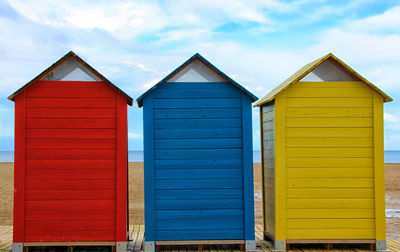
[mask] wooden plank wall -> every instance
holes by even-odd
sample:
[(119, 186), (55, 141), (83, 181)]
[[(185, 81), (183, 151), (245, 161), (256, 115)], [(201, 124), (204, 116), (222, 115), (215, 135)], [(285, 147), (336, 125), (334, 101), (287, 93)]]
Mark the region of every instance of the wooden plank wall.
[(165, 84), (152, 93), (154, 133), (154, 161), (155, 215), (145, 218), (155, 218), (155, 240), (239, 239), (244, 239), (244, 206), (242, 116), (242, 92), (228, 83), (192, 82), (171, 82)]
[(286, 99), (286, 125), (287, 202), (287, 239), (375, 239), (374, 167), (373, 134), (373, 91), (362, 82), (300, 82), (285, 91)]
[(264, 227), (266, 232), (273, 237), (275, 232), (275, 178), (275, 119), (275, 114), (274, 103), (270, 103), (261, 107), (261, 111), (262, 139), (263, 177), (263, 183)]
[[(116, 175), (117, 153), (117, 103), (119, 94), (107, 84), (103, 82), (39, 81), (25, 90), (26, 94), (26, 158), (24, 215), (25, 223), (24, 242), (45, 241), (111, 241), (116, 239)], [(118, 135), (124, 137), (125, 128), (123, 120), (118, 122), (121, 130)], [(126, 224), (126, 217), (119, 215), (120, 225)], [(126, 109), (122, 109), (118, 115), (126, 118)], [(123, 148), (127, 145), (123, 141), (118, 144)], [(126, 203), (122, 208), (126, 212)], [(126, 108), (126, 99), (124, 99), (124, 105)], [(118, 175), (123, 176), (123, 172)]]

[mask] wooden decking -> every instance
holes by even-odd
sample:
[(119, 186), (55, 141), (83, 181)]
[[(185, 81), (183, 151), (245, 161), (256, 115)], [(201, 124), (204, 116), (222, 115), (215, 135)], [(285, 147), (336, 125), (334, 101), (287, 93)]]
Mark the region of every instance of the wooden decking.
[[(132, 240), (130, 244), (134, 251), (143, 251), (144, 245), (144, 225), (130, 225), (130, 236)], [(7, 252), (11, 250), (12, 244), (12, 226), (0, 226), (0, 252)], [(240, 245), (203, 245), (203, 251), (212, 252), (233, 251), (235, 252), (240, 251)], [(271, 245), (267, 242), (262, 240), (263, 227), (257, 224), (256, 229), (257, 249), (260, 251), (264, 251), (271, 252)], [(195, 252), (198, 246), (192, 245), (190, 246), (161, 246), (159, 251), (178, 252)], [(311, 247), (302, 246), (300, 247), (295, 246), (289, 251), (306, 251), (319, 252), (326, 251), (323, 245), (316, 245)], [(388, 240), (388, 249), (392, 252), (400, 252), (400, 239), (396, 240)], [(344, 246), (335, 247), (333, 251), (342, 251), (340, 252), (349, 251), (356, 251), (360, 252), (369, 250), (363, 250), (361, 246), (360, 247), (352, 246), (348, 247)], [(85, 247), (83, 250), (79, 249), (81, 251), (93, 252), (102, 251)], [(45, 250), (51, 252), (52, 250)]]

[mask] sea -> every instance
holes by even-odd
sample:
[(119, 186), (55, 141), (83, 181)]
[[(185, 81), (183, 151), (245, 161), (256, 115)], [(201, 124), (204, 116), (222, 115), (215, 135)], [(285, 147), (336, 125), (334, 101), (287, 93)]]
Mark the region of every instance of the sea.
[[(383, 153), (385, 153), (385, 163), (400, 163), (400, 150), (387, 150)], [(129, 151), (128, 154), (128, 161), (131, 162), (143, 162), (144, 158), (143, 151)], [(13, 162), (14, 160), (14, 152), (12, 151), (0, 151), (0, 162)], [(253, 158), (254, 162), (260, 162), (261, 158), (261, 152), (259, 151), (254, 151), (253, 154)]]

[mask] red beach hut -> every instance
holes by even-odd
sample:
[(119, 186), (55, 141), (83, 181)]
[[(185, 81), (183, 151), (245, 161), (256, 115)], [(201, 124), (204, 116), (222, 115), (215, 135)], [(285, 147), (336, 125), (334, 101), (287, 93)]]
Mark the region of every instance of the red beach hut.
[(127, 104), (132, 106), (132, 99), (74, 53), (70, 52), (7, 98), (15, 102), (15, 146), (13, 251), (22, 251), (23, 247), (36, 246), (66, 246), (95, 245), (116, 246), (119, 251), (126, 250), (128, 224), (127, 201)]

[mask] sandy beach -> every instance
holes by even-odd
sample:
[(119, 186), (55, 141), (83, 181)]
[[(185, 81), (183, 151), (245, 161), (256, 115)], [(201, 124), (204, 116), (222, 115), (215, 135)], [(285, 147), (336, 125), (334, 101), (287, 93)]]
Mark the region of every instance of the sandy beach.
[[(387, 236), (388, 239), (400, 239), (400, 164), (386, 164), (385, 167), (386, 188)], [(143, 162), (130, 162), (129, 165), (129, 220), (130, 224), (144, 224), (144, 204), (143, 181)], [(12, 225), (12, 220), (13, 216), (12, 212), (13, 204), (13, 163), (0, 163), (0, 225)], [(255, 208), (256, 224), (262, 224), (261, 180), (261, 168), (259, 163), (254, 163), (255, 181)]]

